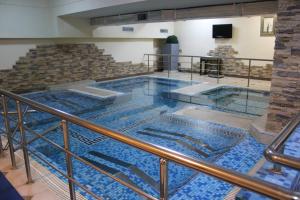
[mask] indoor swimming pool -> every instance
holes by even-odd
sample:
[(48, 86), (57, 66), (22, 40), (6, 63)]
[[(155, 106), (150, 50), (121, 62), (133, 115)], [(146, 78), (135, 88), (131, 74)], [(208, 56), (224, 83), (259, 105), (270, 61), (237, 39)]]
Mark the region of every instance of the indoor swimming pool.
[[(177, 111), (191, 105), (191, 103), (176, 100), (170, 97), (173, 90), (195, 84), (187, 81), (142, 76), (131, 78), (96, 83), (89, 86), (101, 89), (116, 91), (118, 95), (102, 98), (65, 90), (46, 91), (26, 94), (24, 96), (57, 109), (67, 112), (105, 127), (148, 143), (168, 148), (196, 159), (202, 159), (239, 172), (246, 173), (261, 159), (263, 153), (264, 145), (258, 142), (243, 129), (236, 128), (209, 122), (195, 120), (191, 118), (174, 114)], [(73, 124), (69, 124), (71, 151), (103, 170), (131, 184), (156, 197), (159, 195), (159, 158), (155, 156)], [(232, 188), (231, 185), (171, 162), (169, 166), (169, 199), (223, 199)], [(59, 125), (60, 120), (50, 114), (37, 112), (39, 113), (27, 113), (24, 117), (26, 128), (27, 140), (30, 148), (61, 170), (66, 170), (65, 153), (46, 142), (40, 139), (36, 139), (31, 131), (40, 132), (48, 131), (45, 137), (63, 147), (62, 131)], [(143, 199), (138, 195), (119, 183), (74, 159), (73, 164), (75, 179), (104, 199)], [(11, 110), (15, 106), (14, 102), (9, 102)], [(88, 198), (93, 199), (83, 191), (78, 190)], [(56, 173), (54, 169), (49, 168), (52, 172)], [(14, 138), (19, 139), (18, 133)], [(11, 127), (15, 125), (11, 120)], [(60, 178), (65, 179), (59, 174)]]

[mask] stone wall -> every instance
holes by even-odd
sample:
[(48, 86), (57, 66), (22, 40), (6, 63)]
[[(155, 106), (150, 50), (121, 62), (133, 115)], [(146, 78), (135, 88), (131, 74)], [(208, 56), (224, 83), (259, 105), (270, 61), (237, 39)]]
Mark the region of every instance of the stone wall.
[(270, 103), (267, 126), (268, 129), (277, 131), (283, 127), (293, 116), (300, 113), (300, 0), (279, 0), (278, 18), (276, 32), (275, 54), (274, 59), (275, 59), (272, 78)]
[[(245, 60), (223, 59), (223, 66), (222, 70), (224, 75), (238, 77), (248, 77), (249, 62), (250, 61), (246, 60)], [(250, 77), (252, 78), (259, 79), (265, 79), (269, 80), (271, 79), (272, 71), (272, 64), (269, 62), (264, 62), (252, 61), (250, 73)], [(221, 57), (231, 58), (235, 58), (236, 54), (239, 54), (229, 45), (221, 45), (212, 50), (208, 53), (208, 56)]]
[(142, 64), (133, 64), (129, 62), (115, 62), (112, 56), (103, 54), (104, 50), (98, 48), (93, 44), (55, 44), (51, 45), (41, 45), (29, 51), (25, 57), (21, 57), (16, 63), (11, 70), (0, 70), (0, 88), (16, 92), (27, 91), (32, 91), (45, 89), (49, 86), (59, 84), (76, 81), (87, 80), (98, 80), (118, 77), (139, 74), (147, 73), (148, 71), (147, 67)]

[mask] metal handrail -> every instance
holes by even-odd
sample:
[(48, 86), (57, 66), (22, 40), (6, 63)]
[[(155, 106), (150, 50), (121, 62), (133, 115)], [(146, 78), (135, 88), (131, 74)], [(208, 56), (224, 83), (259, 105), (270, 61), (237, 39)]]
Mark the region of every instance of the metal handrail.
[(183, 57), (192, 58), (190, 57), (197, 58), (213, 58), (211, 57), (220, 59), (237, 60), (244, 60), (261, 61), (268, 61), (272, 62), (275, 60), (271, 59), (266, 59), (254, 58), (250, 58), (234, 57), (235, 58), (231, 57), (227, 57), (211, 56), (204, 56), (188, 55), (180, 55), (164, 54), (144, 54), (144, 56), (164, 56), (179, 57)]
[[(192, 82), (193, 78), (193, 64), (194, 58), (199, 58), (201, 65), (202, 59), (203, 58), (214, 58), (220, 60), (243, 60), (248, 62), (248, 72), (247, 79), (248, 79), (247, 83), (247, 87), (250, 87), (251, 71), (251, 66), (253, 61), (273, 62), (275, 60), (271, 59), (267, 59), (247, 58), (240, 58), (230, 57), (210, 56), (202, 56), (186, 55), (182, 55), (164, 54), (144, 54), (147, 58), (148, 73), (150, 73), (150, 56), (162, 57), (166, 57), (168, 58), (167, 62), (163, 61), (163, 63), (172, 63), (171, 62), (172, 57), (185, 58), (189, 58), (190, 60), (191, 61), (186, 63), (190, 63), (190, 70), (191, 68), (190, 79)], [(168, 70), (168, 79), (170, 76), (170, 71), (169, 67), (172, 65), (170, 64), (168, 66), (167, 72)], [(218, 70), (217, 83), (219, 84), (219, 75), (220, 70)], [(216, 65), (220, 66), (220, 62)]]
[(283, 165), (293, 168), (297, 170), (300, 170), (300, 159), (287, 155), (282, 154), (284, 153), (279, 152), (287, 140), (292, 134), (295, 129), (300, 123), (300, 115), (299, 113), (296, 117), (287, 124), (273, 141), (267, 148), (264, 153), (265, 157), (271, 162), (272, 162)]
[[(70, 122), (88, 129), (97, 133), (111, 138), (160, 157), (160, 195), (160, 199), (165, 200), (167, 199), (167, 165), (168, 161), (171, 161), (220, 179), (227, 182), (253, 191), (277, 199), (300, 199), (300, 194), (280, 187), (276, 185), (238, 172), (220, 167), (202, 160), (196, 160), (192, 158), (175, 151), (162, 147), (156, 145), (143, 142), (115, 131), (110, 130), (65, 112), (47, 106), (16, 94), (4, 90), (0, 90), (0, 94), (4, 97), (8, 97), (27, 105), (36, 110), (49, 113), (58, 117), (67, 122)], [(75, 180), (71, 177), (67, 176), (70, 182)], [(67, 130), (65, 125), (64, 134), (66, 134)], [(64, 149), (70, 155), (69, 149)], [(25, 151), (26, 147), (22, 149)]]

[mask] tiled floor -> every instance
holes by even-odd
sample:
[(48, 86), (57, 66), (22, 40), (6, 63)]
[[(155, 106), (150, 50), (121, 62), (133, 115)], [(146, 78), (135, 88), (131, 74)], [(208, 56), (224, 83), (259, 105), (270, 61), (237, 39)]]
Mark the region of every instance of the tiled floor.
[[(215, 83), (221, 84), (233, 85), (234, 86), (247, 87), (248, 81), (248, 79), (244, 78), (228, 77), (220, 78), (218, 83), (218, 79), (216, 78), (212, 78), (205, 75), (200, 76), (199, 74), (193, 72), (192, 76), (192, 80), (195, 81), (207, 82), (213, 84), (217, 84)], [(271, 82), (269, 81), (261, 80), (257, 80), (251, 79), (250, 82), (249, 87), (253, 89), (266, 90), (270, 90)], [(191, 80), (191, 73), (180, 72), (176, 71), (171, 71), (169, 75), (169, 79), (170, 78), (185, 80)], [(155, 76), (162, 77), (168, 77), (168, 72), (166, 71), (162, 71), (164, 72), (158, 72), (154, 73)]]
[[(290, 168), (284, 167), (280, 168), (282, 169), (280, 174), (275, 174), (269, 171), (273, 168), (273, 164), (269, 162), (265, 162), (265, 163), (257, 172), (254, 176), (265, 181), (275, 184), (281, 187), (283, 187), (292, 191), (299, 192), (300, 180), (300, 172)], [(298, 125), (298, 126), (294, 131), (294, 133), (290, 137), (285, 143), (284, 154), (298, 158), (300, 157), (300, 152), (298, 151), (300, 143), (300, 125)], [(263, 196), (255, 193), (244, 190), (242, 190), (238, 195), (239, 198), (245, 200), (265, 200), (270, 198), (268, 198)]]
[(42, 177), (35, 171), (33, 173), (34, 183), (30, 184), (27, 184), (27, 180), (24, 165), (22, 160), (18, 157), (16, 157), (17, 161), (17, 169), (13, 169), (10, 164), (8, 152), (6, 151), (5, 150), (4, 157), (1, 157), (0, 162), (0, 170), (4, 173), (6, 177), (9, 181), (16, 189), (19, 193), (24, 199), (35, 199), (40, 200), (44, 199), (46, 200), (55, 199), (59, 199), (55, 194), (47, 188), (47, 187), (41, 180)]

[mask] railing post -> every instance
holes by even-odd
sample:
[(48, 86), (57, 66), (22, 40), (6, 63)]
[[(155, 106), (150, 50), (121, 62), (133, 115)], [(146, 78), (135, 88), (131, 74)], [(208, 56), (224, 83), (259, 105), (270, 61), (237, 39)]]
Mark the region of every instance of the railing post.
[(251, 59), (249, 59), (248, 72), (248, 80), (247, 87), (251, 86), (250, 85), (250, 81), (251, 69), (251, 61), (252, 63)]
[(168, 79), (170, 76), (170, 72), (171, 62), (171, 58), (172, 60), (170, 53), (168, 56)]
[[(61, 123), (63, 131), (64, 145), (64, 149), (67, 151), (71, 150), (70, 149), (69, 136), (68, 129), (68, 125), (66, 120), (62, 120)], [(66, 153), (66, 159), (67, 171), (68, 177), (74, 178), (73, 177), (73, 171), (71, 155), (67, 152)], [(70, 195), (70, 199), (72, 200), (76, 200), (76, 196), (74, 184), (72, 181), (73, 180), (68, 179)]]
[(150, 73), (150, 67), (149, 54), (147, 56), (148, 61), (147, 59), (148, 70), (148, 73)]
[(160, 200), (167, 200), (168, 198), (168, 161), (162, 158), (160, 158)]
[(217, 84), (219, 84), (220, 80), (219, 81), (220, 77), (219, 79), (220, 74), (219, 73), (219, 61), (218, 59), (217, 66)]
[(13, 144), (12, 139), (10, 126), (8, 116), (8, 109), (6, 99), (7, 98), (3, 95), (1, 95), (2, 99), (3, 115), (5, 127), (7, 136), (7, 140), (8, 140), (10, 156), (12, 167), (13, 168), (15, 169), (16, 167), (16, 161), (15, 157)]
[(217, 69), (218, 83), (219, 85), (220, 81), (220, 76), (221, 74), (220, 73), (222, 69), (223, 61), (223, 59), (221, 58), (219, 58), (217, 64), (218, 62)]
[(26, 183), (32, 183), (33, 181), (32, 177), (31, 172), (30, 166), (28, 153), (26, 145), (27, 145), (25, 131), (24, 132), (23, 121), (23, 115), (21, 110), (21, 106), (19, 101), (16, 101), (17, 110), (18, 116), (18, 123), (19, 129), (21, 136), (21, 147), (22, 145), (24, 159), (26, 172), (28, 182)]
[(3, 157), (4, 156), (3, 152), (4, 154), (3, 150), (3, 146), (2, 143), (1, 132), (0, 134), (0, 157)]
[(4, 157), (4, 151), (2, 142), (2, 138), (1, 137), (2, 133), (0, 131), (0, 157)]
[[(199, 72), (200, 76), (204, 74), (205, 74), (206, 70), (204, 69), (206, 69), (205, 65), (205, 61), (202, 60), (202, 58), (200, 58), (200, 74)], [(203, 68), (203, 72), (202, 70)]]
[(191, 56), (191, 82), (193, 78), (193, 56)]
[[(274, 163), (273, 166), (273, 168), (269, 169), (269, 171), (275, 174), (282, 174), (282, 166), (280, 164)], [(282, 145), (278, 151), (278, 153), (283, 154), (284, 154), (284, 151), (285, 145)]]

